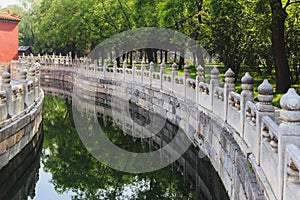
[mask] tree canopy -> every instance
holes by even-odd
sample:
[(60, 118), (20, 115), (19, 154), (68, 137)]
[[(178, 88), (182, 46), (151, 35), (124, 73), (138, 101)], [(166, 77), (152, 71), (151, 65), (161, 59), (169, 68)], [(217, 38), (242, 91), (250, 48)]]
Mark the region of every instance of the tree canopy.
[[(180, 1), (164, 0), (159, 1), (155, 0), (80, 0), (76, 1), (66, 0), (21, 0), (24, 6), (20, 8), (15, 7), (8, 8), (24, 16), (20, 26), (20, 45), (31, 45), (35, 53), (66, 53), (70, 52), (79, 56), (87, 55), (96, 45), (113, 35), (124, 31), (141, 27), (161, 27), (174, 29), (185, 34), (199, 42), (210, 54), (214, 58), (224, 64), (226, 68), (231, 68), (238, 74), (245, 65), (260, 73), (264, 72), (276, 78), (276, 92), (285, 92), (292, 83), (299, 83), (299, 75), (300, 71), (299, 62), (299, 48), (300, 44), (299, 33), (300, 28), (299, 13), (299, 1), (293, 0), (251, 0), (245, 1), (239, 0), (235, 1), (229, 0), (184, 0)], [(146, 52), (150, 60), (157, 61), (157, 49)], [(180, 66), (185, 60), (179, 60)], [(161, 51), (161, 61), (163, 56)]]

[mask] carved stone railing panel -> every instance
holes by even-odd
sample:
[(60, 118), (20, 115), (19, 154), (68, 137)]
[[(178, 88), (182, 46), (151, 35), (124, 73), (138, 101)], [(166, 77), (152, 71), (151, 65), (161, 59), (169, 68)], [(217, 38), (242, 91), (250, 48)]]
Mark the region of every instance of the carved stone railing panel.
[(299, 188), (300, 180), (300, 176), (299, 172), (300, 168), (300, 147), (293, 144), (291, 144), (287, 146), (286, 151), (286, 156), (284, 172), (284, 184), (283, 199), (287, 199), (292, 200), (300, 199), (300, 192)]
[(163, 74), (163, 76), (162, 89), (168, 91), (173, 91), (173, 88), (172, 75), (167, 74)]
[(184, 98), (185, 92), (185, 78), (181, 76), (175, 76), (174, 79), (174, 91), (173, 91), (176, 95), (181, 97)]
[(186, 86), (185, 97), (193, 102), (196, 102), (196, 80), (191, 78), (187, 78), (186, 81)]
[(205, 108), (211, 110), (211, 100), (210, 96), (211, 94), (209, 84), (202, 82), (200, 82), (199, 85), (198, 92), (199, 90), (198, 96), (199, 96), (198, 98), (199, 104), (203, 106)]
[(220, 118), (224, 120), (225, 118), (225, 112), (224, 114), (225, 109), (223, 109), (225, 105), (224, 104), (224, 88), (222, 88), (218, 86), (217, 85), (214, 89), (214, 92), (212, 106), (213, 112), (217, 114)]
[(229, 94), (228, 103), (227, 118), (227, 122), (233, 126), (241, 136), (242, 129), (241, 118), (242, 113), (241, 112), (241, 95), (237, 93), (233, 92), (230, 92)]

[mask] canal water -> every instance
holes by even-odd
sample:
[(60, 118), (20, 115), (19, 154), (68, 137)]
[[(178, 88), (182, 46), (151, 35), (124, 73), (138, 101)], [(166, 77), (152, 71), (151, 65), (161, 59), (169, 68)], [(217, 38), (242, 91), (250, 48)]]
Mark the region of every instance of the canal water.
[[(212, 166), (207, 157), (199, 156), (202, 153), (195, 147), (191, 146), (185, 154), (179, 159), (165, 168), (152, 172), (136, 174), (132, 173), (127, 173), (115, 170), (107, 166), (96, 159), (90, 154), (81, 141), (75, 127), (72, 115), (72, 105), (67, 101), (56, 97), (46, 96), (43, 111), (42, 139), (32, 142), (36, 145), (29, 145), (7, 166), (0, 171), (0, 200), (19, 199), (49, 200), (86, 199), (189, 199), (229, 199), (218, 175)], [(155, 143), (148, 140), (135, 139), (129, 134), (124, 133), (122, 130), (112, 119), (106, 118), (99, 112), (98, 121), (101, 127), (111, 141), (122, 148), (134, 152), (145, 152), (160, 148), (160, 144)], [(138, 118), (137, 123), (142, 124), (148, 122), (147, 114), (141, 109), (135, 109), (139, 113), (132, 113), (132, 117)], [(165, 126), (161, 134), (165, 142), (171, 139), (162, 134), (179, 128), (168, 122)], [(102, 105), (104, 108), (108, 105)]]

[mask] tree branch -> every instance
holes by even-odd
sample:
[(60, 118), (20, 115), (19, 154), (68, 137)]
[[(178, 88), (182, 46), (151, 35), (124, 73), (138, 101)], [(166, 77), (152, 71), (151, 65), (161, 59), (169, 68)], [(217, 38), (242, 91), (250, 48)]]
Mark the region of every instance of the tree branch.
[(296, 1), (290, 2), (292, 1), (288, 0), (286, 4), (283, 9), (286, 10), (288, 6), (291, 6), (289, 5), (300, 3), (300, 1)]
[(198, 12), (196, 13), (195, 13), (191, 15), (186, 17), (186, 18), (176, 21), (175, 20), (175, 24), (172, 25), (165, 28), (173, 28), (184, 22), (185, 22), (190, 19), (199, 14), (199, 12)]
[(132, 28), (129, 18), (123, 8), (123, 6), (120, 0), (118, 0), (118, 2), (120, 6), (120, 8), (123, 14), (126, 19), (127, 22), (129, 26), (129, 30), (130, 29)]

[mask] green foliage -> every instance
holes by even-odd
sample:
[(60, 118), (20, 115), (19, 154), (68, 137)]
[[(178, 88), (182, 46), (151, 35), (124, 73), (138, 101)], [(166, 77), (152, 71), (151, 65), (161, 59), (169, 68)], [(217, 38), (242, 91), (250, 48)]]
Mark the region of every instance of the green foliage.
[[(117, 171), (112, 169), (95, 159), (88, 151), (82, 143), (76, 131), (71, 112), (72, 106), (65, 101), (50, 96), (46, 96), (44, 104), (43, 113), (44, 145), (42, 159), (44, 170), (52, 174), (52, 178), (51, 182), (59, 194), (68, 191), (73, 191), (72, 199), (111, 199), (122, 198), (129, 199), (129, 197), (124, 196), (126, 188), (131, 188), (136, 196), (131, 199), (187, 199), (188, 196), (193, 197), (186, 188), (182, 187), (183, 177), (173, 170), (171, 166), (154, 172), (141, 174), (133, 174)], [(133, 142), (131, 137), (123, 135), (122, 131), (117, 128), (110, 120), (105, 122), (99, 117), (98, 121), (106, 135), (110, 140), (128, 150), (138, 152), (143, 152), (140, 142)]]
[[(288, 61), (291, 71), (292, 82), (299, 85), (300, 65), (299, 53), (300, 39), (299, 34), (300, 30), (299, 11), (297, 1), (239, 0), (235, 1), (229, 0), (196, 0), (192, 1), (186, 0), (179, 1), (167, 0), (158, 1), (142, 0), (80, 0), (76, 1), (66, 0), (21, 0), (23, 7), (10, 7), (13, 11), (22, 15), (23, 19), (20, 24), (20, 44), (33, 46), (34, 53), (61, 53), (65, 54), (71, 51), (79, 56), (86, 55), (99, 43), (113, 35), (120, 32), (141, 27), (161, 27), (174, 29), (187, 35), (196, 40), (214, 57), (224, 64), (226, 68), (232, 68), (238, 77), (241, 70), (245, 66), (261, 75), (266, 73), (275, 79), (275, 65), (272, 47), (272, 14), (271, 5), (275, 2), (280, 2), (287, 15), (285, 23), (285, 39)], [(144, 50), (150, 60), (157, 61), (157, 50)], [(181, 68), (183, 62), (178, 58)], [(180, 52), (180, 48), (175, 51)]]

